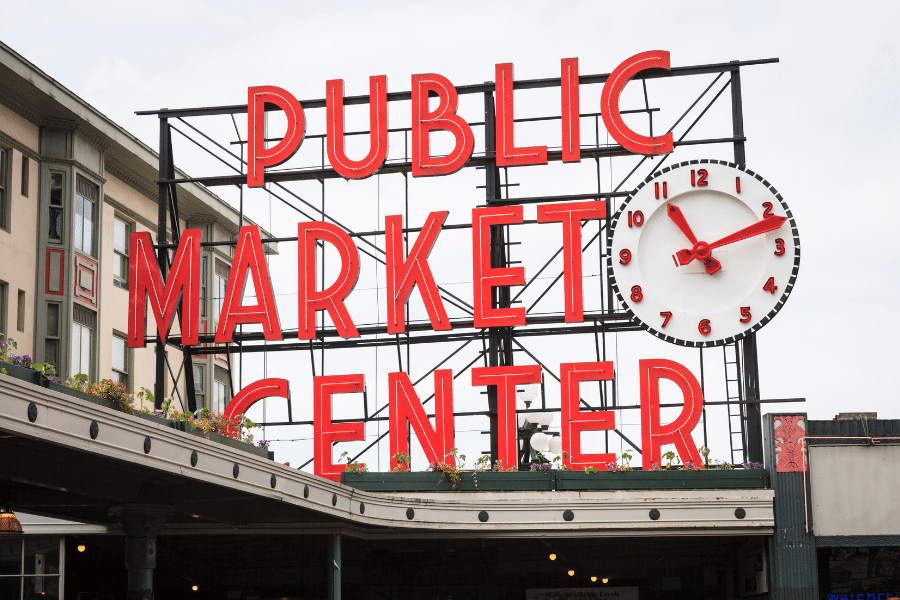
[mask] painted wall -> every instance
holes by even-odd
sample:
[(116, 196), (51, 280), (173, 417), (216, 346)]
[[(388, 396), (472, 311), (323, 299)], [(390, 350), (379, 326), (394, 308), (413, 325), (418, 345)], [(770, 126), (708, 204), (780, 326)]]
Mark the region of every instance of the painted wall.
[(816, 536), (900, 535), (900, 515), (895, 504), (895, 499), (900, 496), (900, 446), (812, 446), (809, 450), (809, 461), (813, 530)]

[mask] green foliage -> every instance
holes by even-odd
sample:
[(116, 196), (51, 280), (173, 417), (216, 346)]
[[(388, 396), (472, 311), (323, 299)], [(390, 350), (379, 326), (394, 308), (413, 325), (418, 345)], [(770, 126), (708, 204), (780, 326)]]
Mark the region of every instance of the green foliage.
[(113, 381), (109, 379), (105, 379), (97, 383), (90, 384), (87, 391), (93, 395), (111, 402), (116, 406), (117, 410), (130, 414), (134, 414), (134, 402), (122, 383)]
[(45, 379), (50, 379), (48, 378), (56, 374), (56, 369), (52, 364), (48, 363), (35, 363), (30, 367), (40, 372)]
[(631, 471), (630, 461), (634, 456), (627, 450), (622, 452), (620, 459), (620, 465), (619, 470), (624, 471)]
[(397, 460), (397, 466), (391, 469), (394, 472), (407, 472), (411, 471), (411, 459), (408, 453), (400, 452), (390, 457)]
[(666, 462), (665, 468), (668, 469), (672, 467), (672, 463), (677, 458), (675, 452), (670, 450), (662, 455), (662, 457)]
[(704, 446), (699, 449), (699, 453), (700, 453), (704, 460), (704, 464), (709, 465), (709, 458), (710, 452), (711, 452), (709, 448), (705, 446)]
[(356, 473), (360, 473), (367, 472), (368, 470), (367, 466), (363, 463), (356, 461), (350, 461), (349, 453), (345, 451), (341, 455), (339, 461), (344, 459), (346, 456), (346, 463), (345, 472)]

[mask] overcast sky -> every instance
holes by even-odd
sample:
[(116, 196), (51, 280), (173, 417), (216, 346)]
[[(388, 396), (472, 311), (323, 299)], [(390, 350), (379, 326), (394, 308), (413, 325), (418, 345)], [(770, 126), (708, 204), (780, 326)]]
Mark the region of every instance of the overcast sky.
[[(160, 0), (154, 3), (86, 0), (79, 2), (6, 3), (0, 23), (0, 39), (153, 148), (157, 145), (157, 120), (133, 115), (139, 109), (243, 103), (248, 85), (281, 85), (299, 98), (323, 98), (326, 79), (343, 78), (347, 95), (367, 93), (369, 75), (388, 74), (390, 91), (408, 91), (410, 74), (436, 71), (460, 86), (493, 79), (494, 63), (515, 62), (515, 78), (558, 77), (560, 58), (579, 57), (581, 74), (607, 73), (628, 56), (651, 49), (669, 50), (673, 66), (777, 57), (781, 63), (742, 70), (748, 166), (775, 184), (795, 213), (803, 247), (798, 285), (783, 311), (758, 334), (762, 398), (806, 397), (807, 403), (767, 408), (763, 411), (804, 410), (820, 420), (844, 411), (876, 411), (881, 418), (900, 418), (894, 374), (897, 359), (898, 187), (895, 164), (900, 115), (900, 48), (895, 38), (900, 9), (896, 2), (486, 2), (212, 2)], [(403, 178), (394, 174), (351, 184), (338, 181), (326, 183), (327, 210), (356, 231), (383, 228), (383, 215), (403, 212)], [(466, 222), (479, 198), (482, 173), (469, 170), (437, 182), (410, 181), (410, 222), (420, 226), (429, 210), (449, 208), (451, 222)], [(608, 347), (617, 363), (621, 404), (637, 403), (637, 360), (664, 356), (684, 361), (700, 377), (696, 351), (681, 351), (642, 333), (622, 336)], [(542, 171), (511, 170), (512, 196), (595, 191), (594, 162), (551, 166)], [(365, 372), (371, 403), (385, 404), (387, 371), (396, 370), (396, 350), (326, 356), (326, 373)], [(648, 85), (650, 104), (659, 108), (657, 128), (668, 128), (713, 77), (655, 80)], [(435, 251), (437, 279), (470, 300), (471, 274), (467, 235), (446, 234)], [(296, 327), (296, 246), (285, 244), (271, 263), (283, 328)], [(384, 274), (365, 258), (352, 309), (358, 324), (384, 320)], [(266, 372), (292, 378), (296, 417), (311, 418), (308, 354), (270, 356)], [(248, 196), (248, 214), (276, 235), (292, 235), (301, 216), (265, 195)], [(594, 360), (592, 335), (591, 339), (526, 342), (551, 367), (565, 360)], [(267, 438), (302, 440), (277, 444), (278, 459), (298, 465), (309, 457), (311, 428), (269, 428)], [(529, 231), (516, 251), (530, 273), (548, 257), (544, 244), (559, 244), (558, 231)], [(516, 95), (516, 117), (559, 114), (558, 89)], [(727, 101), (712, 109), (689, 138), (730, 136)], [(483, 423), (459, 420), (457, 441), (471, 457), (488, 448)], [(229, 173), (177, 141), (176, 162), (192, 175)], [(714, 458), (728, 459), (725, 414), (711, 413), (707, 421)], [(517, 142), (559, 145), (558, 125), (516, 129)], [(708, 400), (723, 400), (721, 353), (707, 354)], [(455, 347), (429, 349), (413, 347), (413, 380)], [(456, 381), (460, 410), (483, 409), (484, 397), (470, 388), (468, 374)], [(601, 162), (601, 189), (609, 191), (635, 162)], [(684, 157), (732, 158), (730, 145), (695, 147)], [(599, 111), (599, 88), (582, 90), (581, 112)], [(317, 183), (291, 186), (297, 194), (319, 203), (322, 191)], [(460, 108), (470, 121), (479, 121), (480, 97), (468, 97)], [(195, 122), (227, 142), (229, 121)], [(323, 133), (323, 111), (309, 111), (307, 134)], [(617, 417), (629, 434), (639, 438), (636, 411)], [(262, 361), (247, 361), (244, 384), (263, 374)], [(408, 125), (408, 108), (391, 109), (391, 127)], [(365, 128), (368, 113), (348, 111), (348, 127)], [(387, 443), (365, 459), (386, 469)], [(319, 143), (308, 140), (298, 159), (315, 160)], [(642, 102), (639, 89), (632, 84), (622, 104)], [(583, 143), (593, 142), (593, 123), (582, 121)], [(391, 157), (402, 156), (403, 138), (392, 139)], [(600, 263), (586, 260), (585, 275), (596, 275)], [(339, 409), (340, 414), (358, 414), (359, 402)], [(453, 368), (462, 367), (476, 356), (471, 349)], [(558, 406), (558, 394), (549, 387), (547, 404)], [(431, 393), (430, 378), (418, 388), (423, 398)], [(550, 295), (542, 312), (559, 311)], [(230, 190), (215, 189), (224, 199), (235, 200)], [(281, 414), (273, 401), (266, 417)], [(593, 298), (586, 278), (586, 304)]]

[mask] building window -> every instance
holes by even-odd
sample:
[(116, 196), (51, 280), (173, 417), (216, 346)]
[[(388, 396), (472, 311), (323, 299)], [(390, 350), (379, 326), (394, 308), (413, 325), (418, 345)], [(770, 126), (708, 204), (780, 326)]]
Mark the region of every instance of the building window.
[(25, 332), (25, 303), (26, 293), (22, 290), (18, 290), (17, 305), (17, 331), (21, 332)]
[(229, 269), (227, 264), (216, 260), (215, 265), (214, 288), (214, 320), (218, 322), (225, 295), (229, 274)]
[(48, 240), (51, 242), (62, 243), (63, 219), (64, 173), (52, 172), (50, 175), (50, 190), (49, 223)]
[(129, 260), (129, 254), (130, 224), (115, 216), (114, 223), (114, 262), (113, 266), (114, 284), (119, 287), (124, 289), (128, 289)]
[(91, 349), (93, 345), (93, 332), (95, 328), (95, 313), (77, 304), (73, 308), (73, 319), (71, 353), (71, 370), (70, 375), (84, 374), (91, 378)]
[(204, 365), (194, 364), (193, 366), (194, 382), (194, 390), (196, 406), (198, 410), (205, 407), (205, 396), (204, 389), (205, 391), (204, 376), (205, 370)]
[(0, 335), (6, 336), (7, 330), (6, 332), (7, 319), (7, 309), (8, 285), (6, 282), (0, 281)]
[(30, 166), (29, 158), (23, 155), (21, 165), (21, 195), (27, 198), (29, 194)]
[(125, 386), (126, 390), (130, 390), (128, 373), (129, 371), (129, 352), (126, 342), (126, 335), (114, 332), (112, 340), (112, 370), (111, 379), (121, 383)]
[(99, 187), (79, 176), (76, 180), (76, 187), (74, 217), (74, 229), (73, 233), (75, 249), (80, 251), (90, 256), (94, 256), (94, 236), (96, 208), (99, 194)]
[(220, 367), (215, 367), (214, 374), (214, 395), (211, 410), (215, 413), (219, 414), (223, 413), (230, 399), (230, 387), (228, 371)]
[(60, 564), (65, 562), (65, 538), (42, 536), (1, 536), (9, 539), (0, 539), (0, 555), (2, 562), (0, 573), (0, 598), (8, 599), (31, 598), (59, 598), (59, 579)]
[(47, 331), (47, 337), (45, 338), (44, 361), (56, 367), (60, 366), (59, 358), (60, 332), (60, 303), (47, 303), (47, 319), (46, 323)]
[(201, 256), (200, 290), (200, 305), (201, 317), (207, 317), (207, 258), (205, 254)]
[(10, 221), (10, 203), (7, 178), (9, 169), (8, 170), (9, 152), (7, 149), (0, 147), (0, 227), (6, 230), (10, 229), (9, 221)]

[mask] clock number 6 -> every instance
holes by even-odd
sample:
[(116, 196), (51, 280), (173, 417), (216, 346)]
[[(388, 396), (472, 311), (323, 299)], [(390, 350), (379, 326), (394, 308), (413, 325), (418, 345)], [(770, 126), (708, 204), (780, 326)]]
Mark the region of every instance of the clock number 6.
[(640, 211), (628, 211), (628, 227), (639, 227), (643, 225), (644, 221), (644, 214)]
[(619, 254), (620, 260), (620, 264), (625, 265), (630, 264), (632, 257), (630, 250), (626, 249), (622, 249)]
[(665, 328), (672, 316), (672, 312), (668, 311), (664, 311), (659, 313), (661, 317), (664, 317), (664, 320), (661, 326), (661, 328)]
[(702, 335), (707, 336), (711, 333), (711, 327), (709, 319), (704, 319), (699, 322), (698, 329)]
[(770, 277), (765, 284), (762, 289), (771, 293), (771, 294), (775, 294), (778, 288), (775, 286), (774, 277)]
[(781, 256), (785, 254), (784, 240), (781, 238), (776, 238), (775, 242), (776, 248), (774, 255), (777, 256)]
[(631, 293), (630, 297), (633, 302), (637, 303), (641, 302), (643, 298), (641, 286), (636, 285), (631, 288)]
[(740, 312), (741, 316), (740, 323), (746, 323), (750, 322), (752, 318), (751, 313), (750, 307), (741, 307)]

